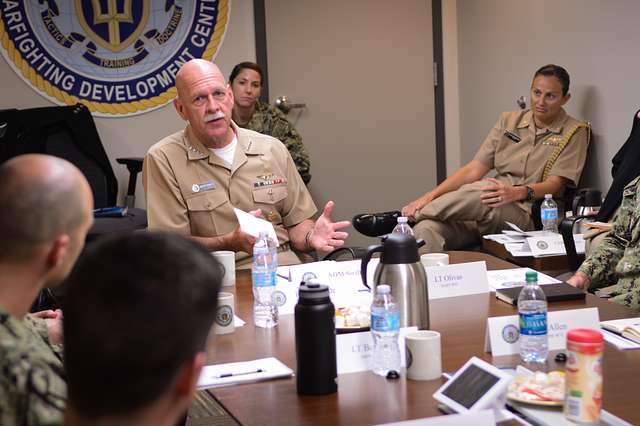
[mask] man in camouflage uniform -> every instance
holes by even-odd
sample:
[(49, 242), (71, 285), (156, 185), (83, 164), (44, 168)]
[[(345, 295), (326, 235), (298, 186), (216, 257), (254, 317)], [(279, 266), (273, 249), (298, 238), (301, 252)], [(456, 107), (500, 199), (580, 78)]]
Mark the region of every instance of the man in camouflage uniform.
[(597, 290), (611, 297), (611, 301), (630, 307), (640, 311), (640, 176), (629, 183), (624, 189), (621, 205), (611, 231), (603, 240), (590, 254), (580, 267), (574, 276), (569, 279), (568, 283), (576, 287), (593, 291)]
[(304, 183), (306, 184), (311, 180), (309, 155), (302, 142), (302, 138), (293, 125), (289, 122), (284, 113), (267, 103), (259, 101), (263, 78), (262, 70), (258, 65), (252, 62), (243, 62), (236, 65), (232, 71), (229, 80), (234, 96), (233, 119), (235, 123), (241, 127), (274, 137), (282, 142), (288, 150)]
[(92, 196), (90, 187), (81, 172), (70, 163), (62, 159), (41, 155), (24, 155), (5, 162), (0, 168), (0, 199), (4, 200), (0, 215), (0, 317), (0, 425), (48, 425), (61, 424), (66, 397), (66, 387), (59, 344), (62, 339), (59, 313), (44, 313), (43, 317), (52, 316), (58, 321), (48, 322), (26, 314), (42, 288), (58, 285), (68, 274), (83, 246), (86, 234), (92, 222)]
[(260, 101), (256, 101), (255, 110), (249, 122), (240, 126), (260, 133), (269, 135), (281, 141), (287, 148), (304, 182), (307, 183), (311, 180), (310, 167), (310, 160), (308, 152), (302, 142), (302, 138), (293, 125), (289, 122), (284, 113), (269, 104)]

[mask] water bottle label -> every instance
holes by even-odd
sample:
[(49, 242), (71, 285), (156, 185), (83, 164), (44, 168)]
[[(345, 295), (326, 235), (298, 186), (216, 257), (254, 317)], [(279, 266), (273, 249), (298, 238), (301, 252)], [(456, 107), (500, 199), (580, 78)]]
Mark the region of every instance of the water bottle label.
[(275, 286), (277, 281), (276, 280), (276, 271), (266, 271), (264, 272), (252, 272), (252, 282), (254, 287), (262, 287)]
[(558, 212), (557, 209), (542, 209), (541, 212), (541, 217), (542, 221), (552, 220), (556, 221), (558, 216)]
[(525, 335), (534, 336), (547, 334), (547, 314), (543, 312), (536, 313), (526, 314), (523, 313), (519, 314), (520, 335)]
[(372, 330), (377, 331), (395, 331), (399, 330), (399, 312), (392, 313), (386, 313), (381, 315), (373, 314), (372, 312), (371, 319), (371, 324)]

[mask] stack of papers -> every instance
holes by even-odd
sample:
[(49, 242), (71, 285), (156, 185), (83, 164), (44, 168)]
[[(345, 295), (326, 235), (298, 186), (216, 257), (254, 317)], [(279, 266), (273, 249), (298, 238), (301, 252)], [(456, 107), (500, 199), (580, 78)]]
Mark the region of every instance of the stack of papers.
[(604, 321), (600, 322), (600, 324), (605, 340), (622, 350), (633, 349), (640, 349), (640, 317), (633, 318)]
[(284, 377), (289, 377), (293, 375), (293, 370), (274, 357), (270, 357), (251, 361), (212, 365), (204, 366), (199, 378), (197, 385), (198, 389), (203, 389), (242, 383), (261, 381)]
[[(506, 223), (512, 230), (505, 230), (500, 234), (492, 234), (483, 236), (485, 239), (492, 240), (504, 245), (506, 250), (514, 257), (524, 257), (528, 256), (537, 257), (564, 255), (566, 254), (562, 237), (560, 234), (544, 231), (523, 231), (516, 225), (507, 221)], [(583, 234), (573, 234), (577, 254), (585, 252), (585, 243)]]
[[(497, 270), (487, 271), (487, 274), (489, 286), (492, 291), (499, 289), (509, 288), (523, 286), (525, 282), (525, 278), (526, 272), (535, 271), (530, 268), (515, 268), (511, 269)], [(560, 283), (561, 281), (540, 272), (538, 272), (538, 284), (542, 285)]]

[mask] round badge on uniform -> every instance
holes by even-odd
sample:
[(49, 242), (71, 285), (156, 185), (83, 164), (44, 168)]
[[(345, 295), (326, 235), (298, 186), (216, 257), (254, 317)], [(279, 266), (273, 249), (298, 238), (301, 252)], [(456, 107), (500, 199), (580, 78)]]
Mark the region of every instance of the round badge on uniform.
[(200, 191), (200, 186), (197, 184), (193, 184), (191, 190), (192, 188), (192, 192), (196, 193)]
[(230, 305), (223, 305), (218, 308), (216, 316), (216, 323), (223, 327), (230, 325), (233, 320), (233, 311)]

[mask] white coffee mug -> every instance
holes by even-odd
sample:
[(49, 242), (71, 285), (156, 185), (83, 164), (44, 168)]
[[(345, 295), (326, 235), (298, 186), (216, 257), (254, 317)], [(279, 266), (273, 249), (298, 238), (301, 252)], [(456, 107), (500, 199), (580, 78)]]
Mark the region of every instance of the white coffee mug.
[(421, 262), (425, 268), (435, 266), (444, 266), (449, 264), (449, 255), (445, 253), (429, 253), (423, 254), (420, 258)]
[(232, 251), (215, 251), (210, 253), (214, 257), (220, 262), (224, 269), (224, 274), (222, 280), (222, 286), (234, 286), (236, 281), (235, 266), (235, 253)]
[(218, 296), (218, 304), (214, 324), (214, 332), (217, 334), (227, 334), (235, 332), (234, 317), (235, 311), (234, 298), (234, 294), (226, 292), (220, 292)]
[(421, 330), (416, 332), (410, 333), (405, 336), (405, 342), (407, 373), (407, 378), (414, 380), (433, 380), (439, 378), (442, 373), (441, 344), (441, 336), (439, 332), (430, 330)]

